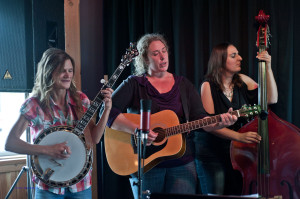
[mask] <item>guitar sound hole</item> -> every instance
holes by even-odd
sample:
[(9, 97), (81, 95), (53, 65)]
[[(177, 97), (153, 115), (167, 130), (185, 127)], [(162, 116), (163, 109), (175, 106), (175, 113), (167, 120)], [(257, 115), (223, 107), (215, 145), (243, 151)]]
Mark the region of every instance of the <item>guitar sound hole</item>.
[(162, 142), (165, 138), (166, 137), (165, 134), (165, 130), (163, 128), (159, 127), (155, 128), (152, 130), (156, 133), (158, 133), (158, 135), (155, 140), (154, 142), (157, 143)]

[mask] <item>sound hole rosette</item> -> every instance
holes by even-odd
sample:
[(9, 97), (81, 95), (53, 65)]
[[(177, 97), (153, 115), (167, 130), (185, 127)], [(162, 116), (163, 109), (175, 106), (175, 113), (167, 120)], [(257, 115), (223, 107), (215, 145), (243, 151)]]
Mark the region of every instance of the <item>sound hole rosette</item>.
[[(31, 164), (32, 170), (36, 177), (44, 183), (52, 187), (60, 188), (70, 186), (75, 184), (82, 180), (86, 175), (89, 171), (92, 165), (92, 151), (87, 148), (83, 132), (80, 136), (73, 132), (74, 128), (72, 127), (60, 126), (56, 126), (47, 129), (40, 133), (38, 137), (35, 139), (34, 144), (45, 145), (50, 145), (64, 142), (66, 141), (72, 152), (69, 158), (65, 159), (55, 159), (48, 156), (42, 155), (31, 155)], [(49, 169), (53, 170), (52, 176), (46, 176)]]

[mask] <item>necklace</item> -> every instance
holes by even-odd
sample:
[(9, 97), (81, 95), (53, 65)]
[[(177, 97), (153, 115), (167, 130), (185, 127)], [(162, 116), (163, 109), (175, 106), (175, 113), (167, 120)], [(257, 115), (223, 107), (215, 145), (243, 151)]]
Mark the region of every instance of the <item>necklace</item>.
[(230, 88), (225, 88), (225, 91), (224, 89), (223, 93), (227, 98), (232, 98), (233, 94), (233, 88), (232, 87)]

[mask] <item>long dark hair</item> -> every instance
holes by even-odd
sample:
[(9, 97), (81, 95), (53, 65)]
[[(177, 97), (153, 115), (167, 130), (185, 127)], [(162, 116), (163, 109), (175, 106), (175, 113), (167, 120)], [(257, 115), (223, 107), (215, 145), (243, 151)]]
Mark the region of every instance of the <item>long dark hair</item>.
[[(214, 47), (211, 53), (208, 64), (208, 68), (206, 76), (207, 79), (212, 82), (218, 85), (219, 89), (224, 90), (224, 86), (222, 82), (222, 74), (226, 68), (226, 63), (227, 57), (228, 55), (227, 50), (229, 46), (233, 46), (233, 44), (229, 43), (225, 42), (227, 43), (222, 43)], [(243, 83), (239, 75), (238, 74), (234, 74), (232, 81), (232, 82), (235, 86), (241, 87), (242, 83)]]

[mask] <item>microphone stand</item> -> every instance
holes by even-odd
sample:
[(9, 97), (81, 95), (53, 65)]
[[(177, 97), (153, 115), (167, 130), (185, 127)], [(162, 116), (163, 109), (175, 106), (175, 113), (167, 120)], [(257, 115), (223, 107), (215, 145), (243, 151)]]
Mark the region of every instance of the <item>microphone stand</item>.
[(137, 146), (138, 162), (138, 176), (137, 174), (138, 181), (136, 185), (138, 186), (138, 198), (141, 199), (142, 199), (142, 181), (143, 171), (143, 167), (141, 166), (142, 152), (141, 147), (142, 143), (140, 142), (142, 142), (141, 137), (141, 130), (140, 130), (136, 128), (135, 132), (137, 141)]
[[(141, 130), (137, 128), (136, 127), (135, 132), (137, 142), (137, 146), (138, 162), (138, 176), (137, 174), (138, 182), (133, 184), (138, 186), (138, 198), (141, 199), (143, 198), (143, 194), (145, 194), (147, 199), (149, 198), (150, 192), (151, 191), (147, 190), (143, 192), (142, 188), (143, 180), (143, 170), (144, 164), (142, 164), (142, 158), (144, 161), (144, 158), (147, 140), (148, 132), (144, 132)], [(142, 145), (142, 141), (143, 139), (143, 143)], [(144, 147), (141, 146), (143, 145)]]
[[(150, 121), (151, 105), (152, 101), (148, 99), (141, 99), (140, 102), (141, 106), (140, 113), (141, 111), (140, 125), (140, 129), (136, 128), (135, 130), (136, 140), (138, 159), (138, 177), (137, 175), (138, 180), (139, 181), (133, 184), (138, 186), (138, 199), (142, 199), (143, 194), (146, 194), (146, 198), (150, 198), (150, 192), (151, 191), (147, 190), (144, 192), (142, 191), (143, 177), (143, 172), (145, 155), (147, 140), (150, 127)], [(143, 142), (143, 149), (142, 146), (142, 140)], [(143, 160), (143, 166), (142, 163), (142, 158)]]

